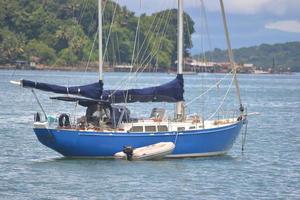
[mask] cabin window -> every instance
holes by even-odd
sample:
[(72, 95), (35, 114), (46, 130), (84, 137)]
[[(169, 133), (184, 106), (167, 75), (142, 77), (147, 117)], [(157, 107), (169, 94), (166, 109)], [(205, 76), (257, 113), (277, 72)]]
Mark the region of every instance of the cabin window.
[(143, 126), (132, 126), (132, 129), (131, 127), (130, 132), (143, 132)]
[(159, 125), (157, 126), (158, 130), (159, 131), (168, 131), (168, 127), (165, 125)]
[(145, 132), (156, 132), (156, 126), (145, 126)]
[(185, 127), (179, 127), (178, 126), (177, 131), (184, 131), (185, 129)]
[(196, 127), (195, 126), (191, 126), (191, 127), (188, 128), (190, 129), (195, 129)]

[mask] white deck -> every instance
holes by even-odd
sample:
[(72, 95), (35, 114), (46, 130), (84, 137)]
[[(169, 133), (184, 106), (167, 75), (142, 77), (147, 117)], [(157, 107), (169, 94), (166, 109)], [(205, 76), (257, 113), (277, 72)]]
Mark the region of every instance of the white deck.
[(108, 128), (88, 128), (80, 129), (76, 126), (66, 127), (56, 127), (58, 126), (47, 122), (34, 122), (34, 128), (47, 128), (47, 129), (51, 127), (59, 129), (84, 131), (109, 132), (120, 132), (118, 133), (127, 132), (138, 133), (145, 132), (149, 133), (154, 132), (152, 133), (159, 132), (169, 132), (186, 131), (201, 130), (222, 127), (227, 126), (233, 124), (237, 122), (237, 118), (230, 118), (217, 120), (213, 120), (203, 121), (192, 119), (185, 119), (187, 120), (176, 122), (178, 121), (164, 120), (160, 120), (148, 118), (149, 119), (140, 119), (134, 122), (128, 123), (121, 123), (119, 127), (115, 129), (107, 127)]
[[(204, 123), (200, 121), (186, 120), (182, 122), (170, 121), (159, 121), (151, 119), (138, 120), (137, 122), (131, 123), (125, 123), (121, 124), (120, 129), (123, 129), (123, 131), (134, 132), (162, 132), (166, 131), (171, 132), (177, 131), (198, 130), (208, 129), (226, 126), (233, 124), (237, 121), (237, 118), (230, 118), (228, 119), (216, 120), (204, 121)], [(134, 130), (132, 129), (135, 127), (139, 127)], [(136, 130), (139, 129), (141, 130)]]

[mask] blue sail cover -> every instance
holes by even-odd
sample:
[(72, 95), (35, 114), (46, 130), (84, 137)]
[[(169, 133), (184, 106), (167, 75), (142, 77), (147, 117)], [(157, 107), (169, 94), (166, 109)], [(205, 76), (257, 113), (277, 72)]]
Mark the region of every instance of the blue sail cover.
[(93, 99), (100, 99), (103, 91), (103, 85), (102, 81), (101, 81), (91, 84), (80, 86), (66, 87), (53, 84), (43, 83), (39, 82), (35, 82), (27, 80), (22, 80), (21, 82), (23, 86), (23, 87), (39, 89), (40, 90), (62, 94), (68, 94), (77, 95)]
[(95, 83), (81, 86), (67, 87), (57, 85), (31, 81), (27, 80), (21, 80), (23, 87), (39, 89), (40, 90), (62, 94), (69, 94), (81, 96), (92, 99), (97, 100), (106, 101), (112, 103), (119, 103), (148, 102), (174, 102), (183, 101), (183, 97), (184, 89), (183, 90), (184, 83), (182, 74), (178, 74), (176, 78), (169, 82), (159, 86), (139, 89), (119, 90), (103, 90), (103, 85), (102, 81)]
[(121, 103), (125, 102), (129, 103), (138, 102), (175, 102), (182, 101), (184, 100), (183, 96), (184, 90), (184, 83), (182, 74), (178, 74), (176, 78), (170, 82), (164, 84), (159, 86), (139, 89), (119, 90), (104, 90), (102, 95), (102, 99), (108, 101), (112, 103)]

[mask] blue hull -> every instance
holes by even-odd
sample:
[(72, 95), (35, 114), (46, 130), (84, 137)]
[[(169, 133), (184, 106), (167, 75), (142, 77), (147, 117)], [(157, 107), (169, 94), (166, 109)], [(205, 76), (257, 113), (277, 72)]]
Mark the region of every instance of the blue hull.
[(231, 148), (239, 133), (243, 125), (243, 121), (240, 121), (235, 124), (217, 128), (203, 130), (187, 131), (176, 133), (178, 132), (161, 132), (152, 134), (150, 133), (117, 133), (95, 132), (91, 132), (71, 130), (41, 129), (33, 129), (36, 135), (41, 143), (67, 157), (112, 157), (117, 152), (122, 151), (124, 146), (132, 146), (136, 148), (160, 142), (176, 142), (176, 147), (173, 153), (170, 157), (181, 157), (204, 156), (223, 154), (227, 152)]

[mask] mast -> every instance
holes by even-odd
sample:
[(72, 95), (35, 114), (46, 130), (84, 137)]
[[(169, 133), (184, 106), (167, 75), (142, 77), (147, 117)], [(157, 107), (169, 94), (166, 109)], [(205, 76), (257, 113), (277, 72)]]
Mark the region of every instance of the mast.
[(237, 93), (238, 100), (240, 105), (240, 112), (242, 113), (244, 112), (244, 108), (242, 102), (240, 94), (240, 90), (238, 81), (237, 76), (237, 68), (234, 61), (233, 54), (231, 46), (230, 38), (228, 30), (227, 23), (224, 6), (223, 1), (224, 0), (220, 0), (220, 4), (221, 8), (223, 21), (224, 29), (226, 36), (227, 48), (229, 60), (231, 66), (233, 70), (234, 81)]
[[(183, 0), (178, 0), (178, 37), (177, 42), (178, 46), (177, 47), (178, 51), (177, 58), (177, 73), (178, 75), (182, 75), (183, 69)], [(176, 116), (177, 120), (182, 120), (184, 116), (184, 102), (182, 101), (176, 103)]]
[(99, 51), (99, 82), (102, 82), (103, 80), (103, 69), (102, 52), (102, 0), (98, 0), (98, 31), (99, 29), (98, 34), (98, 41), (99, 39), (98, 43), (99, 47), (98, 45)]

